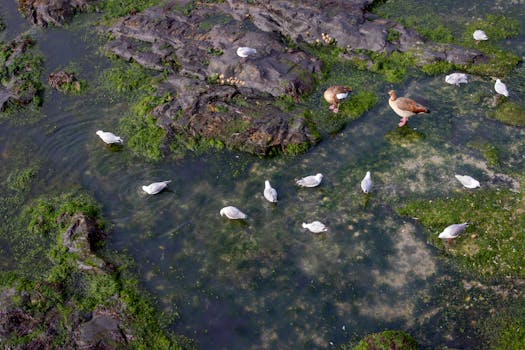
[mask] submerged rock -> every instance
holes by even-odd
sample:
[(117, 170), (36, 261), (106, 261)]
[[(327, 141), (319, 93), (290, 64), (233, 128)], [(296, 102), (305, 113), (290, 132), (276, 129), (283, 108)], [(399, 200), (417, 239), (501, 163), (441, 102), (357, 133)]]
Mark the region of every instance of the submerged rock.
[(81, 86), (80, 82), (73, 73), (68, 72), (64, 71), (60, 71), (58, 72), (54, 72), (49, 74), (48, 81), (49, 85), (55, 89), (59, 91), (67, 91), (69, 88), (69, 86), (72, 86), (74, 90), (79, 91), (81, 90)]
[(86, 10), (89, 3), (95, 2), (92, 0), (18, 0), (19, 6), (19, 11), (33, 24), (46, 27), (50, 24), (57, 26), (60, 26), (69, 21), (77, 12)]
[(42, 90), (42, 85), (40, 82), (40, 59), (31, 59), (31, 48), (35, 42), (29, 37), (25, 36), (16, 38), (10, 42), (0, 45), (0, 48), (5, 58), (0, 65), (0, 73), (3, 83), (0, 87), (0, 112), (4, 111), (11, 105), (26, 105), (32, 102)]

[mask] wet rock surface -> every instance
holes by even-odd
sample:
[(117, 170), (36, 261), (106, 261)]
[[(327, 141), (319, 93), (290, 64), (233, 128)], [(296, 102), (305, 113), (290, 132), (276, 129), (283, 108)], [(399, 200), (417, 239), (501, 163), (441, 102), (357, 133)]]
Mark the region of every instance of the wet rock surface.
[[(188, 15), (181, 12), (178, 2), (171, 2), (164, 6), (158, 6), (127, 16), (105, 30), (113, 39), (104, 47), (108, 51), (127, 60), (134, 61), (147, 68), (170, 73), (161, 91), (175, 96), (172, 100), (156, 108), (154, 114), (172, 138), (179, 136), (210, 139), (223, 142), (228, 146), (264, 156), (294, 145), (310, 145), (317, 142), (303, 118), (275, 107), (271, 101), (284, 96), (298, 98), (313, 91), (321, 69), (321, 62), (298, 47), (295, 43), (322, 44), (335, 44), (346, 49), (349, 54), (345, 57), (352, 58), (354, 48), (377, 52), (414, 51), (421, 64), (444, 60), (459, 64), (481, 62), (486, 59), (480, 52), (444, 44), (425, 43), (419, 34), (396, 23), (370, 14), (367, 9), (374, 2), (370, 0), (338, 1), (302, 1), (283, 0), (271, 2), (230, 0), (220, 4), (201, 4)], [(244, 45), (258, 50), (256, 54), (247, 58), (238, 57), (235, 50)], [(394, 44), (386, 39), (391, 28), (400, 32), (399, 38)], [(234, 99), (245, 99), (243, 106), (234, 103)]]
[(51, 25), (60, 26), (71, 20), (71, 19), (77, 12), (86, 10), (88, 4), (95, 1), (89, 0), (19, 0), (19, 11), (33, 24), (45, 27), (51, 24)]
[(78, 91), (80, 90), (80, 83), (75, 75), (72, 73), (64, 71), (60, 71), (58, 72), (54, 72), (49, 75), (48, 80), (49, 85), (53, 88), (60, 91), (64, 91), (66, 85), (74, 84), (74, 88)]
[(38, 72), (38, 67), (34, 67), (29, 63), (27, 58), (32, 55), (31, 50), (35, 42), (29, 37), (19, 37), (7, 43), (0, 45), (3, 56), (3, 60), (0, 64), (0, 73), (3, 83), (0, 87), (0, 112), (4, 111), (11, 105), (25, 105), (31, 103), (41, 90), (40, 75)]

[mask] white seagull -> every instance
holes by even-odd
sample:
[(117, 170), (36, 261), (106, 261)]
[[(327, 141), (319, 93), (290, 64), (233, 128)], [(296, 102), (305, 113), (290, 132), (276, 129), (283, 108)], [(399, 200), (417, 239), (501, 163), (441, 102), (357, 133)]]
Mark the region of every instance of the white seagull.
[(320, 172), (315, 175), (310, 175), (296, 181), (296, 184), (302, 187), (314, 187), (318, 186), (321, 182), (323, 178), (323, 176)]
[(445, 78), (445, 81), (450, 84), (458, 86), (462, 83), (468, 83), (467, 75), (463, 73), (453, 73), (449, 75), (448, 74)]
[(277, 196), (277, 191), (273, 188), (268, 180), (265, 180), (265, 188), (263, 193), (265, 198), (266, 199), (270, 202), (274, 203), (278, 201)]
[(362, 179), (361, 184), (361, 189), (362, 189), (364, 193), (369, 193), (371, 190), (373, 186), (373, 182), (371, 178), (371, 174), (370, 171), (367, 171), (365, 177)]
[(123, 139), (120, 137), (110, 132), (105, 132), (101, 130), (99, 130), (95, 133), (107, 144), (121, 144), (123, 143)]
[(233, 206), (226, 206), (220, 210), (220, 214), (221, 216), (225, 216), (229, 219), (235, 220), (236, 219), (246, 219), (247, 215), (237, 208)]
[(483, 30), (475, 30), (473, 33), (473, 37), (477, 42), (482, 41), (488, 40), (488, 36), (486, 34)]
[(480, 182), (477, 180), (467, 175), (460, 175), (456, 174), (455, 176), (458, 181), (465, 187), (471, 189), (475, 188), (480, 187)]
[(247, 58), (248, 56), (255, 55), (257, 51), (256, 50), (256, 49), (248, 47), (239, 47), (236, 52), (239, 57), (243, 58)]
[(438, 238), (443, 239), (447, 239), (449, 242), (458, 237), (467, 227), (470, 223), (468, 222), (464, 222), (466, 223), (457, 224), (453, 224), (447, 227), (439, 234)]
[(150, 184), (146, 186), (142, 186), (142, 190), (148, 194), (153, 195), (157, 194), (167, 187), (168, 184), (171, 183), (171, 179), (166, 181), (156, 182)]
[(314, 221), (310, 223), (302, 223), (302, 227), (305, 228), (314, 233), (326, 232), (328, 229), (322, 222), (318, 221)]
[(506, 86), (500, 79), (496, 79), (496, 82), (494, 86), (495, 91), (499, 94), (503, 95), (507, 97), (509, 96), (509, 93)]

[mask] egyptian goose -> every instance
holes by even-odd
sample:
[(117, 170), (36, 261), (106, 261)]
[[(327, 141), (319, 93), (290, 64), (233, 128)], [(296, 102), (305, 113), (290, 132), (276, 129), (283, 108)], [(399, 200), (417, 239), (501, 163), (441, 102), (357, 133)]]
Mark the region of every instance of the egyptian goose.
[(401, 117), (401, 119), (398, 126), (401, 127), (407, 124), (408, 118), (416, 114), (425, 113), (429, 113), (430, 111), (428, 108), (418, 103), (411, 99), (404, 97), (400, 97), (398, 98), (394, 90), (390, 90), (389, 93), (390, 97), (389, 102), (390, 107), (394, 110), (395, 113)]
[(348, 97), (348, 94), (353, 90), (349, 87), (343, 86), (332, 86), (327, 88), (323, 96), (326, 101), (331, 104), (329, 108), (331, 110), (335, 113), (337, 113), (339, 104), (342, 100)]

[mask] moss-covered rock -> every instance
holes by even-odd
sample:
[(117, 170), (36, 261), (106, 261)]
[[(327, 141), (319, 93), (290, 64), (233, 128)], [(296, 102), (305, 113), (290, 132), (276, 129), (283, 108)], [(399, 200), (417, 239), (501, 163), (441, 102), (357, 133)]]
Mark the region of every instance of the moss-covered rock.
[(389, 331), (385, 331), (368, 335), (355, 346), (352, 350), (415, 350), (419, 349), (418, 345), (414, 338), (402, 331)]

